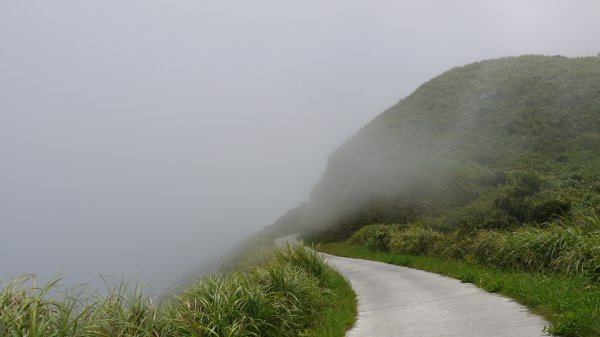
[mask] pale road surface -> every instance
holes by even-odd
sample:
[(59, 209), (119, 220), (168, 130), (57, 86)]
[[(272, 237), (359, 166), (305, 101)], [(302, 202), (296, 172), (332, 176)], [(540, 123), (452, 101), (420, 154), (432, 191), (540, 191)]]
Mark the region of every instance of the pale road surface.
[(327, 261), (348, 277), (358, 297), (358, 319), (354, 327), (347, 333), (346, 337), (394, 337), (398, 336), (415, 337), (451, 336), (456, 337), (529, 337), (547, 336), (542, 329), (550, 324), (539, 317), (528, 312), (524, 307), (504, 297), (485, 292), (471, 284), (462, 283), (457, 280), (427, 272), (378, 262), (340, 257), (323, 254)]

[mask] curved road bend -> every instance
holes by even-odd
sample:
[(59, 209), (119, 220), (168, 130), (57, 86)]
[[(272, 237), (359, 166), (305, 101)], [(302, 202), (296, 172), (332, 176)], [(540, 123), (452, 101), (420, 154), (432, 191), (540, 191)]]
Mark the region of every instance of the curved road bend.
[(359, 315), (355, 326), (348, 332), (347, 337), (394, 337), (398, 336), (415, 337), (423, 336), (484, 337), (530, 337), (547, 336), (542, 329), (550, 324), (539, 317), (528, 312), (524, 307), (504, 297), (486, 292), (470, 284), (462, 283), (457, 280), (424, 271), (377, 262), (340, 257), (324, 254), (327, 261), (348, 277), (358, 296), (358, 307)]

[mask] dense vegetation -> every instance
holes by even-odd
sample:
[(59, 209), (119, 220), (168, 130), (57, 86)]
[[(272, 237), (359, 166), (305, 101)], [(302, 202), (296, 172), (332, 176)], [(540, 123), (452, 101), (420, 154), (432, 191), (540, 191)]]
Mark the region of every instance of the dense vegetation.
[(373, 225), (364, 227), (351, 237), (350, 243), (374, 250), (401, 254), (422, 255), (458, 259), (485, 265), (522, 271), (560, 274), (584, 277), (593, 282), (600, 282), (600, 218), (577, 218), (577, 222), (567, 224), (558, 219), (541, 226), (526, 226), (511, 231), (491, 230), (458, 230), (450, 232), (443, 232), (427, 227), (416, 225)]
[(251, 267), (244, 272), (236, 272), (225, 275), (204, 278), (175, 297), (159, 301), (151, 296), (145, 295), (139, 287), (130, 287), (122, 283), (110, 288), (108, 293), (89, 296), (71, 292), (59, 294), (61, 288), (56, 280), (39, 288), (32, 277), (28, 276), (13, 281), (0, 288), (0, 336), (23, 337), (85, 337), (126, 337), (241, 336), (343, 336), (355, 319), (355, 296), (347, 281), (324, 262), (322, 258), (313, 251), (302, 246), (292, 247), (288, 246), (274, 253), (265, 263)]

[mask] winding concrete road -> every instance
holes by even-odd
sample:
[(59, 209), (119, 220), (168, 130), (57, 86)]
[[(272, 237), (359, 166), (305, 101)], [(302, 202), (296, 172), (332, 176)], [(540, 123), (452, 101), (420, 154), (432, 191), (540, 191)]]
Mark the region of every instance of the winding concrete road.
[(548, 336), (542, 331), (549, 323), (530, 313), (522, 306), (504, 297), (488, 293), (470, 284), (466, 284), (454, 279), (423, 271), (377, 262), (346, 258), (323, 254), (327, 261), (348, 277), (358, 297), (359, 316), (356, 325), (348, 332), (347, 337), (395, 337), (399, 336), (414, 337), (426, 336), (481, 337), (529, 337)]

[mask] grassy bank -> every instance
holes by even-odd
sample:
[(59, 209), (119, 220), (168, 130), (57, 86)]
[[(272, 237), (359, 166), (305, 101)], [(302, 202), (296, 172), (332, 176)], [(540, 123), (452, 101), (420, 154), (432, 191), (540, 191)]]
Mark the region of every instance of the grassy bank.
[(595, 216), (572, 218), (568, 223), (564, 220), (556, 220), (537, 226), (522, 226), (517, 228), (502, 230), (481, 229), (442, 231), (418, 224), (406, 225), (373, 225), (364, 227), (353, 235), (351, 239), (352, 243), (365, 246), (372, 249), (402, 254), (436, 256), (436, 257), (461, 259), (485, 265), (525, 271), (580, 276), (586, 277), (593, 281), (600, 281), (600, 219)]
[(344, 242), (323, 244), (319, 246), (317, 250), (335, 255), (379, 261), (434, 272), (474, 284), (488, 291), (499, 293), (514, 299), (551, 321), (550, 333), (565, 336), (600, 336), (600, 286), (592, 282), (587, 277), (555, 274), (533, 273), (481, 265), (463, 260), (426, 256), (419, 256), (378, 251), (362, 246)]
[(0, 336), (57, 337), (111, 337), (258, 336), (343, 336), (355, 319), (356, 309), (355, 296), (347, 281), (330, 267), (312, 250), (299, 246), (286, 247), (275, 252), (267, 262), (242, 272), (236, 272), (216, 277), (204, 278), (177, 296), (159, 301), (155, 298), (145, 294), (140, 287), (130, 287), (125, 284), (117, 284), (105, 294), (85, 294), (67, 291), (57, 297), (49, 294), (63, 291), (58, 281), (39, 287), (32, 276), (22, 277), (0, 287)]

